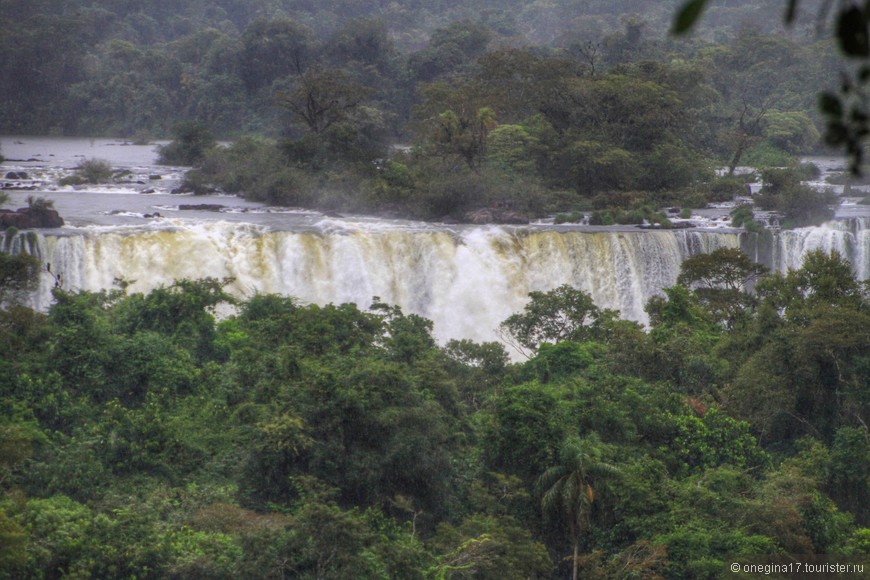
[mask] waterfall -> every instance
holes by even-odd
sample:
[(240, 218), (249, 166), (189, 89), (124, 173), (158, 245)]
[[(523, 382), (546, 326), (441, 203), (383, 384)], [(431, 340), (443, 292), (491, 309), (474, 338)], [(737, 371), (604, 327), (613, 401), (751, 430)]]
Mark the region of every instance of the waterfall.
[[(735, 233), (685, 230), (657, 231), (556, 231), (552, 229), (492, 226), (455, 228), (409, 227), (386, 224), (347, 225), (328, 221), (303, 231), (276, 231), (259, 225), (224, 222), (185, 222), (180, 220), (149, 228), (87, 228), (69, 235), (38, 235), (36, 252), (42, 261), (50, 263), (66, 289), (98, 290), (110, 288), (117, 277), (131, 282), (129, 292), (145, 292), (180, 278), (233, 277), (229, 291), (240, 297), (261, 293), (279, 293), (317, 304), (352, 302), (366, 309), (374, 297), (433, 320), (437, 339), (462, 338), (494, 341), (498, 324), (525, 305), (529, 291), (545, 291), (567, 283), (588, 292), (599, 306), (619, 310), (624, 317), (646, 323), (645, 302), (663, 288), (675, 284), (681, 262), (691, 255), (739, 245)], [(34, 302), (37, 309), (49, 307), (54, 279), (46, 274)]]
[[(116, 278), (128, 280), (130, 292), (145, 292), (180, 278), (233, 277), (228, 291), (242, 298), (258, 293), (279, 293), (317, 304), (352, 302), (366, 309), (374, 297), (433, 320), (437, 339), (462, 338), (494, 341), (498, 324), (526, 304), (528, 292), (549, 290), (566, 283), (588, 292), (599, 306), (620, 311), (623, 317), (645, 323), (649, 320), (643, 308), (649, 298), (675, 283), (683, 259), (722, 247), (742, 247), (752, 258), (780, 272), (799, 267), (804, 255), (812, 249), (837, 250), (852, 262), (860, 279), (870, 278), (870, 218), (849, 218), (810, 228), (754, 234), (704, 230), (610, 230), (587, 231), (503, 226), (441, 228), (380, 223), (350, 224), (331, 219), (298, 231), (280, 231), (249, 223), (169, 221), (149, 228), (94, 227), (63, 234), (22, 233), (4, 242), (7, 251), (36, 254), (59, 276), (65, 289), (94, 291), (111, 288)], [(33, 305), (44, 310), (50, 305), (55, 278), (45, 273)]]
[(791, 269), (800, 268), (805, 255), (812, 250), (821, 250), (827, 253), (835, 250), (852, 263), (856, 276), (860, 279), (870, 279), (870, 217), (854, 217), (852, 218), (830, 221), (816, 227), (799, 228), (791, 230), (769, 231), (758, 234), (743, 234), (741, 241), (741, 247), (750, 257), (777, 272), (784, 273)]

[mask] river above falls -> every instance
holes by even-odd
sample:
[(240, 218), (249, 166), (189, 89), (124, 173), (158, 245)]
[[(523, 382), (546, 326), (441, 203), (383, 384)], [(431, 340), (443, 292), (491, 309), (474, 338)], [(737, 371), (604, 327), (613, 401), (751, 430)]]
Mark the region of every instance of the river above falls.
[[(0, 150), (7, 159), (0, 169), (3, 177), (12, 172), (25, 172), (27, 180), (7, 179), (3, 182), (11, 199), (8, 207), (22, 207), (31, 195), (51, 200), (70, 228), (105, 227), (172, 227), (178, 220), (221, 221), (253, 224), (276, 230), (400, 228), (422, 229), (441, 228), (456, 230), (464, 226), (426, 223), (361, 216), (326, 216), (319, 212), (293, 208), (271, 207), (232, 195), (194, 196), (190, 194), (170, 194), (180, 184), (188, 168), (159, 165), (157, 149), (163, 143), (135, 144), (125, 140), (101, 138), (2, 136), (0, 140)], [(113, 183), (81, 186), (60, 186), (57, 181), (73, 172), (75, 167), (86, 159), (104, 159), (120, 174)], [(730, 228), (729, 212), (734, 204), (720, 204), (719, 206), (695, 211), (687, 221), (694, 227), (705, 229)], [(636, 226), (613, 226), (603, 227), (572, 225), (555, 226), (547, 219), (529, 226), (564, 231), (634, 231)], [(844, 169), (844, 160), (831, 157), (810, 158), (824, 171), (817, 186), (824, 186), (824, 176)], [(848, 199), (838, 208), (837, 217), (870, 216), (870, 206), (857, 204), (855, 199)], [(178, 209), (183, 206), (203, 206), (223, 206), (219, 209)]]

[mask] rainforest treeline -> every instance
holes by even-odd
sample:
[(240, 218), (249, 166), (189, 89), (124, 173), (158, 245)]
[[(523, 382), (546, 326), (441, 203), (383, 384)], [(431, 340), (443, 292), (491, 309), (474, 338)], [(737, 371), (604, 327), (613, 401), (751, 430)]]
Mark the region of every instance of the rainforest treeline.
[[(844, 64), (833, 42), (819, 33), (811, 14), (784, 30), (780, 2), (726, 2), (708, 9), (695, 35), (674, 39), (667, 34), (678, 2), (579, 2), (568, 0), (521, 2), (307, 2), (294, 0), (149, 2), (64, 0), (0, 2), (0, 18), (9, 23), (0, 39), (0, 131), (5, 133), (112, 136), (147, 142), (154, 138), (174, 139), (162, 152), (165, 163), (199, 166), (187, 186), (198, 193), (219, 189), (269, 203), (428, 218), (456, 217), (483, 208), (502, 210), (501, 222), (547, 213), (598, 210), (597, 223), (666, 221), (654, 212), (664, 204), (695, 208), (745, 192), (744, 180), (714, 179), (714, 167), (790, 165), (794, 156), (819, 151), (823, 123), (816, 110), (818, 91), (837, 88)], [(233, 140), (233, 147), (216, 147), (216, 138)]]
[(350, 304), (318, 306), (271, 294), (236, 300), (224, 292), (225, 280), (181, 280), (146, 294), (128, 293), (126, 282), (100, 293), (57, 290), (46, 314), (17, 304), (33, 275), (9, 276), (31, 258), (0, 254), (4, 271), (0, 340), (0, 578), (565, 578), (576, 570), (581, 578), (718, 578), (733, 559), (763, 554), (826, 554), (866, 558), (870, 552), (870, 438), (870, 305), (868, 290), (838, 253), (811, 252), (800, 269), (772, 275), (733, 248), (687, 259), (677, 284), (649, 302), (650, 327), (645, 329), (593, 304), (587, 294), (567, 286), (531, 294), (528, 306), (502, 323), (501, 334), (522, 356), (514, 363), (501, 343), (434, 342), (431, 321), (376, 301), (366, 310)]

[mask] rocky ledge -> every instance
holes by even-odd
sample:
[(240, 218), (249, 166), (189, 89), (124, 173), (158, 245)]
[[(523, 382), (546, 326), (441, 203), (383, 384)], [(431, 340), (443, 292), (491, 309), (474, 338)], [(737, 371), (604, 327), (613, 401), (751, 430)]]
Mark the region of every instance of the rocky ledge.
[(530, 220), (528, 216), (520, 212), (508, 209), (498, 208), (485, 208), (467, 212), (462, 217), (461, 222), (481, 225), (484, 224), (528, 224)]
[(55, 228), (62, 227), (65, 222), (54, 209), (47, 209), (22, 208), (15, 210), (8, 210), (0, 209), (0, 228), (14, 227), (18, 229), (51, 228)]

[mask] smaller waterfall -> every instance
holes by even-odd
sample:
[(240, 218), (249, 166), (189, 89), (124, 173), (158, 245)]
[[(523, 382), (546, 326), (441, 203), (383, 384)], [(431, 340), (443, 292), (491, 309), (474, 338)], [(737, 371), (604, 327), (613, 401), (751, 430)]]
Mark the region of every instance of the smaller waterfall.
[(764, 264), (773, 270), (782, 273), (801, 267), (804, 256), (810, 251), (821, 250), (827, 253), (835, 250), (852, 263), (856, 276), (860, 279), (870, 279), (870, 217), (854, 217), (852, 218), (830, 221), (819, 226), (767, 232), (759, 234), (742, 234), (741, 239), (741, 247), (756, 261)]

